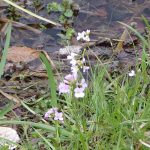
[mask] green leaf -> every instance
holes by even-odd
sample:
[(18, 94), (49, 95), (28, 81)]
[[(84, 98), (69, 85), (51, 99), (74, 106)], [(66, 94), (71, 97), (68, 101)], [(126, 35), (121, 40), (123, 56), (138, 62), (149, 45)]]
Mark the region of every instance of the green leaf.
[(63, 15), (60, 15), (59, 20), (60, 23), (65, 24), (67, 22), (67, 18)]
[(148, 29), (150, 32), (150, 25), (148, 20), (142, 15), (142, 18)]
[[(0, 125), (9, 125), (7, 124), (13, 125), (11, 124), (20, 125), (30, 125), (30, 126), (46, 130), (52, 132), (56, 133), (54, 132), (56, 132), (56, 128), (50, 125), (48, 125), (41, 123), (35, 123), (28, 121), (24, 121), (10, 120), (1, 120), (0, 123)], [(73, 134), (65, 129), (61, 128), (59, 128), (60, 132), (60, 134), (70, 137), (70, 138), (73, 137)]]
[(52, 100), (51, 103), (52, 106), (55, 107), (57, 106), (57, 99), (56, 90), (56, 86), (55, 79), (53, 74), (52, 67), (49, 61), (45, 55), (45, 54), (41, 52), (40, 54), (40, 58), (44, 64), (45, 65), (48, 77), (48, 80), (50, 88)]
[(12, 103), (8, 104), (0, 111), (0, 118), (1, 118), (10, 111), (12, 110)]
[(61, 5), (56, 2), (51, 2), (53, 3), (49, 3), (47, 6), (47, 8), (48, 12), (52, 11), (57, 12), (57, 11), (61, 11)]
[(71, 38), (75, 32), (73, 28), (68, 28), (66, 31), (66, 35), (67, 39), (71, 39)]
[(6, 61), (7, 54), (10, 43), (11, 33), (11, 24), (10, 22), (7, 29), (7, 33), (6, 40), (3, 52), (2, 57), (0, 64), (0, 80), (3, 74)]
[(72, 17), (73, 15), (73, 11), (71, 9), (67, 9), (64, 14), (66, 17)]

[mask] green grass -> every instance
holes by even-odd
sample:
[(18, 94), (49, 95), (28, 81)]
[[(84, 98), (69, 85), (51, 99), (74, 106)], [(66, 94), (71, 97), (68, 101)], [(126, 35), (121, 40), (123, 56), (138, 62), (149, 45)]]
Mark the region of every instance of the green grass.
[[(150, 78), (145, 69), (149, 62), (146, 57), (146, 53), (143, 51), (143, 57), (141, 68), (141, 72), (138, 71), (139, 69), (137, 65), (136, 76), (134, 77), (129, 77), (128, 74), (124, 74), (117, 77), (110, 82), (107, 77), (107, 73), (105, 68), (95, 69), (93, 76), (91, 77), (91, 81), (88, 88), (86, 92), (86, 96), (82, 99), (78, 100), (71, 97), (66, 97), (69, 99), (64, 99), (63, 98), (64, 102), (58, 100), (58, 104), (64, 112), (65, 116), (65, 121), (63, 125), (59, 124), (53, 124), (37, 122), (35, 123), (27, 121), (17, 121), (13, 120), (9, 121), (1, 120), (0, 124), (19, 124), (27, 127), (30, 132), (28, 132), (28, 139), (30, 144), (30, 149), (40, 149), (40, 145), (44, 145), (45, 149), (56, 149), (64, 150), (62, 149), (75, 150), (89, 150), (87, 149), (96, 150), (106, 149), (123, 150), (136, 149), (137, 146), (142, 150), (150, 149), (140, 143), (140, 140), (147, 142), (150, 140), (149, 137), (145, 136), (145, 133), (149, 131), (150, 127), (150, 92), (147, 88)], [(37, 145), (32, 145), (30, 141), (34, 138), (40, 139), (39, 140)], [(24, 142), (21, 146), (25, 149), (29, 149)], [(66, 105), (66, 101), (71, 101), (71, 105)], [(41, 114), (45, 114), (44, 110)]]
[(2, 57), (0, 63), (0, 80), (3, 74), (6, 61), (7, 54), (10, 42), (11, 32), (11, 23), (9, 23), (8, 26), (6, 33), (7, 33), (6, 38), (6, 40), (3, 52)]
[[(21, 150), (38, 150), (43, 149), (50, 150), (48, 149), (57, 150), (127, 150), (147, 150), (150, 142), (150, 137), (145, 135), (150, 131), (150, 91), (149, 87), (150, 83), (150, 76), (147, 71), (150, 64), (149, 58), (145, 50), (150, 47), (147, 40), (140, 37), (143, 42), (143, 51), (141, 63), (135, 64), (135, 68), (136, 75), (133, 77), (129, 77), (127, 72), (113, 78), (109, 74), (105, 65), (93, 69), (86, 94), (83, 99), (76, 99), (72, 96), (61, 96), (57, 95), (55, 86), (54, 77), (52, 74), (52, 69), (44, 55), (40, 56), (45, 65), (48, 73), (49, 81), (51, 88), (52, 103), (43, 110), (38, 111), (34, 110), (39, 103), (40, 102), (46, 103), (47, 99), (43, 97), (36, 104), (36, 106), (32, 106), (22, 103), (23, 107), (34, 116), (36, 117), (36, 112), (39, 118), (36, 118), (34, 123), (34, 118), (26, 120), (25, 117), (21, 118), (16, 117), (16, 119), (8, 120), (4, 119), (4, 115), (11, 111), (9, 104), (8, 109), (4, 110), (0, 113), (0, 125), (20, 125), (22, 128), (19, 133), (22, 140), (19, 146)], [(50, 122), (41, 120), (48, 107), (58, 106), (65, 115), (64, 124), (60, 124), (57, 122)], [(33, 144), (33, 140), (37, 142)]]

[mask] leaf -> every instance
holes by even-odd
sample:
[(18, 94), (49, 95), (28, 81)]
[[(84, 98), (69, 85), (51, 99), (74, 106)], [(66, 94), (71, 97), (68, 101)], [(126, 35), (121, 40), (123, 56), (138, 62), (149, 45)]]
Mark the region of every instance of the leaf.
[(120, 53), (123, 49), (123, 44), (125, 40), (126, 40), (128, 35), (128, 31), (126, 27), (120, 38), (116, 48), (115, 48), (114, 52), (116, 53)]
[(0, 125), (0, 148), (4, 146), (8, 146), (10, 150), (12, 150), (18, 146), (14, 143), (18, 143), (20, 140), (19, 136), (16, 131), (16, 130), (13, 129), (8, 127), (1, 127)]
[(46, 68), (47, 73), (48, 77), (48, 80), (50, 88), (52, 100), (51, 103), (52, 106), (55, 107), (57, 106), (57, 100), (56, 89), (56, 85), (53, 73), (51, 64), (52, 64), (48, 58), (47, 57), (45, 53), (41, 52), (40, 55), (40, 57)]
[(5, 63), (6, 63), (6, 59), (9, 46), (10, 42), (11, 32), (11, 22), (8, 26), (7, 31), (6, 41), (5, 44), (2, 57), (0, 64), (0, 80), (2, 75), (3, 75)]
[(142, 18), (148, 29), (150, 32), (150, 25), (148, 20), (142, 15)]
[(72, 17), (73, 15), (73, 11), (71, 9), (67, 9), (64, 14), (66, 17)]
[(66, 35), (67, 39), (71, 39), (71, 38), (75, 32), (73, 28), (68, 28), (66, 31)]
[(13, 62), (27, 62), (27, 63), (37, 58), (39, 58), (39, 51), (38, 51), (34, 49), (32, 49), (28, 47), (18, 47), (14, 46), (8, 49), (8, 51), (7, 60)]
[(51, 4), (50, 2), (47, 6), (48, 12), (55, 11), (55, 12), (60, 11), (61, 11), (61, 5), (56, 2), (52, 2)]
[[(8, 124), (13, 125), (11, 124), (22, 125), (30, 125), (30, 126), (46, 130), (50, 132), (52, 132), (56, 133), (56, 128), (50, 125), (45, 124), (41, 123), (36, 123), (28, 121), (24, 121), (10, 120), (1, 120), (0, 123), (0, 125), (4, 125)], [(62, 129), (60, 126), (59, 131), (60, 129), (60, 134), (62, 134), (62, 135), (70, 137), (70, 138), (73, 137), (74, 133), (73, 135), (72, 131), (68, 131), (62, 127)]]
[(1, 118), (10, 111), (12, 110), (12, 103), (8, 104), (0, 111), (0, 118)]

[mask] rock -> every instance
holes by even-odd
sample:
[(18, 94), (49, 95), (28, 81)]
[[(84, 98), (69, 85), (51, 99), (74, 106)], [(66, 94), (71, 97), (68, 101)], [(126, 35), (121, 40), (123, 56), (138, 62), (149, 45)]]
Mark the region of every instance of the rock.
[(71, 52), (79, 54), (78, 53), (81, 51), (82, 47), (83, 46), (77, 45), (73, 45), (71, 46), (67, 46), (63, 48), (60, 48), (59, 50), (59, 54), (62, 55), (67, 55), (71, 53)]

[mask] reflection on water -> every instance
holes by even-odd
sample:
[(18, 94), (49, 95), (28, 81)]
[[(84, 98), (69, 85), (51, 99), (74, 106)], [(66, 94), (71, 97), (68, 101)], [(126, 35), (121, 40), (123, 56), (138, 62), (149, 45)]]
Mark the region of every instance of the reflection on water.
[[(129, 24), (134, 21), (138, 22), (139, 27), (143, 27), (141, 21), (140, 23), (141, 17), (140, 19), (141, 14), (146, 15), (144, 16), (149, 17), (150, 11), (150, 1), (148, 0), (125, 0), (127, 1), (121, 0), (76, 0), (74, 1), (80, 5), (80, 11), (79, 15), (75, 20), (74, 26), (77, 32), (78, 31), (82, 31), (86, 29), (91, 29), (96, 36), (92, 36), (98, 39), (98, 36), (103, 37), (117, 37), (121, 34), (122, 28), (117, 22), (117, 21), (121, 21), (126, 23)], [(53, 51), (57, 49), (58, 43), (57, 45), (58, 40), (59, 40), (57, 35), (60, 31), (60, 29), (54, 28), (50, 28), (44, 31), (39, 35), (34, 34), (28, 31), (22, 31), (14, 30), (13, 35), (12, 44), (19, 45), (23, 45), (36, 48), (36, 47), (40, 47), (47, 50), (48, 51)], [(43, 11), (38, 13), (41, 14), (47, 17), (54, 18), (54, 16), (50, 16), (46, 13), (48, 12), (41, 10)], [(26, 22), (28, 24), (29, 24), (33, 21)], [(36, 22), (40, 22), (37, 19)], [(46, 4), (47, 0), (45, 0)], [(49, 2), (53, 0), (48, 1)]]

